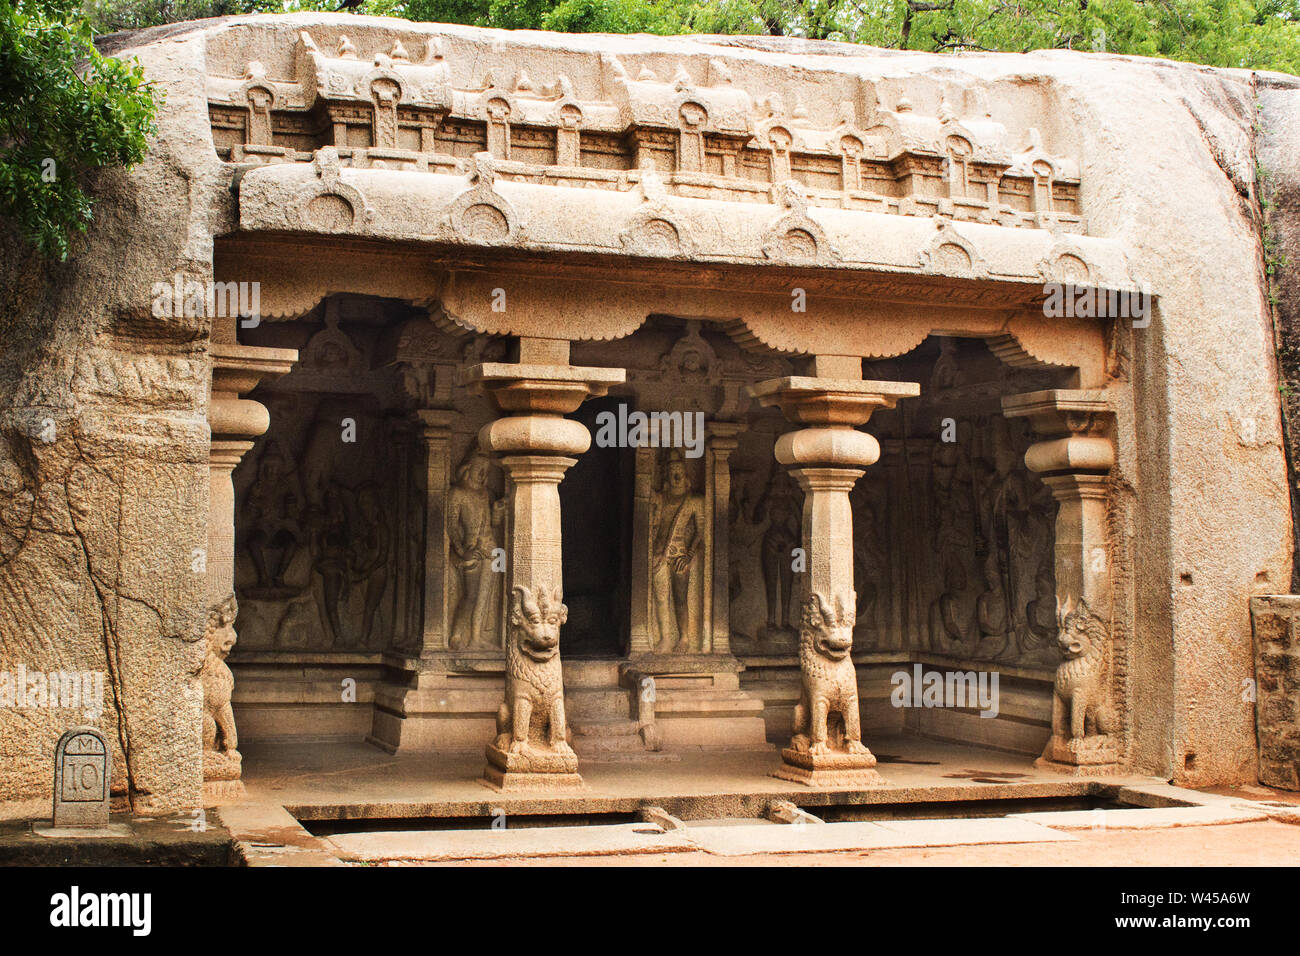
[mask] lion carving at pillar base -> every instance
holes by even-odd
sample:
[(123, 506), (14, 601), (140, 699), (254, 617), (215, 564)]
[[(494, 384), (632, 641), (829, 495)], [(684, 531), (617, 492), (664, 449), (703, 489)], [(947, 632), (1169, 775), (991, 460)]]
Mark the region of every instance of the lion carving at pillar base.
[(497, 714), (497, 735), (493, 748), (506, 771), (571, 772), (576, 768), (576, 755), (569, 744), (564, 705), (563, 679), (559, 651), (560, 628), (568, 618), (559, 587), (549, 591), (543, 587), (535, 594), (526, 586), (516, 586), (512, 592), (507, 649), (505, 698)]
[(1056, 671), (1053, 695), (1052, 736), (1042, 758), (1059, 763), (1083, 765), (1115, 762), (1116, 758), (1115, 742), (1112, 736), (1119, 729), (1110, 699), (1107, 664), (1108, 626), (1093, 610), (1081, 599), (1073, 608), (1068, 603), (1061, 609), (1057, 642), (1065, 658)]
[(232, 705), (234, 678), (226, 660), (237, 639), (234, 624), (238, 610), (234, 593), (210, 609), (205, 635), (206, 657), (199, 675), (204, 694), (203, 709), (203, 768), (205, 781), (237, 780), (241, 777), (242, 758), (237, 749), (238, 741)]
[(870, 752), (861, 742), (860, 721), (856, 673), (850, 656), (855, 619), (856, 595), (851, 592), (836, 597), (833, 606), (823, 595), (814, 593), (804, 603), (800, 632), (801, 695), (794, 712), (794, 733), (790, 749), (816, 757), (835, 753), (869, 756)]

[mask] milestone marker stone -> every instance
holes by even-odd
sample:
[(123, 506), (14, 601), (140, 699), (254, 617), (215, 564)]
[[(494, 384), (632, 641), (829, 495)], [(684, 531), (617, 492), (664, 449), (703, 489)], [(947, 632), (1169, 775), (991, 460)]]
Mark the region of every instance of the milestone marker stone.
[(104, 828), (109, 825), (109, 790), (111, 767), (106, 740), (98, 730), (79, 726), (64, 733), (56, 744), (53, 826), (57, 828), (77, 827)]

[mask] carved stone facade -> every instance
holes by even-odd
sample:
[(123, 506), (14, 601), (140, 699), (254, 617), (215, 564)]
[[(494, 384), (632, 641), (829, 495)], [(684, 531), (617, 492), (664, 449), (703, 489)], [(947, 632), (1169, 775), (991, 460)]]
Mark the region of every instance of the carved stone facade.
[[(106, 267), (19, 304), (18, 325), (49, 332), (0, 347), (0, 648), (7, 659), (102, 668), (113, 693), (103, 729), (115, 781), (142, 807), (186, 807), (233, 792), (252, 755), (269, 740), (364, 741), (390, 752), (475, 752), (486, 785), (505, 790), (581, 789), (583, 761), (663, 759), (683, 750), (754, 749), (783, 778), (816, 786), (877, 787), (877, 740), (902, 755), (912, 734), (996, 748), (1068, 774), (1161, 773), (1183, 784), (1253, 781), (1255, 726), (1239, 695), (1256, 670), (1243, 627), (1245, 600), (1289, 574), (1291, 542), (1268, 318), (1258, 307), (1257, 242), (1235, 189), (1224, 189), (1224, 156), (1248, 155), (1256, 89), (1232, 76), (1106, 60), (1106, 71), (992, 57), (955, 72), (924, 58), (855, 49), (852, 57), (782, 39), (776, 51), (700, 38), (514, 36), (382, 19), (312, 14), (215, 20), (132, 48), (166, 96), (157, 145), (103, 223), (161, 222), (159, 237), (124, 256), (100, 221), (87, 239)], [(1001, 676), (1001, 713), (892, 706), (890, 677), (910, 667)], [(0, 775), (0, 795), (35, 793), (63, 725), (45, 712), (29, 718), (37, 744), (0, 726), (13, 771)], [(257, 316), (214, 307), (177, 315), (151, 309), (151, 289), (169, 283), (257, 283)], [(1114, 141), (1218, 145), (1154, 163), (1148, 150), (1094, 150), (1088, 128), (1060, 124), (1065, 113), (1112, 120)], [(1091, 306), (1057, 315), (1046, 299), (1063, 288)], [(1282, 672), (1278, 639), (1257, 666)], [(1216, 237), (1213, 255), (1184, 241), (1191, 234)], [(1148, 324), (1125, 311), (1140, 292)]]
[[(302, 30), (279, 70), (255, 59), (244, 62), (237, 75), (209, 75), (208, 97), (213, 139), (220, 157), (232, 163), (308, 163), (327, 146), (345, 166), (440, 173), (457, 170), (478, 153), (489, 155), (498, 174), (513, 181), (612, 191), (642, 186), (648, 199), (665, 188), (652, 172), (670, 175), (675, 196), (767, 203), (769, 187), (798, 182), (825, 206), (1081, 233), (1078, 164), (1048, 152), (1037, 129), (1028, 128), (1017, 141), (981, 96), (966, 98), (958, 88), (946, 89), (932, 115), (918, 110), (905, 93), (884, 100), (875, 85), (862, 79), (836, 90), (843, 100), (814, 102), (737, 82), (732, 66), (722, 59), (661, 65), (611, 54), (542, 80), (506, 60), (485, 69), (449, 37), (355, 42), (343, 33), (317, 40), (322, 31)], [(801, 199), (790, 198), (791, 218), (771, 231), (777, 258), (816, 258), (832, 254), (822, 230), (807, 223)], [(691, 232), (672, 213), (646, 214), (625, 233), (630, 252), (643, 245), (689, 257)], [(506, 239), (515, 231), (507, 211), (491, 201), (466, 205), (460, 228), (469, 234)], [(327, 226), (354, 221), (361, 210), (346, 196), (324, 192), (298, 208), (304, 224)], [(959, 241), (936, 246), (934, 255), (970, 267), (973, 260)]]

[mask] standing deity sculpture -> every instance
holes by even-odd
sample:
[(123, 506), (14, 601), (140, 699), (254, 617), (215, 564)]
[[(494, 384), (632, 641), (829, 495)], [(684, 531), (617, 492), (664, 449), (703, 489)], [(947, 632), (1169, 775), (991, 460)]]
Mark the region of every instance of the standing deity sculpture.
[(379, 605), (387, 588), (389, 569), (390, 532), (380, 504), (378, 488), (371, 482), (367, 482), (357, 489), (356, 549), (351, 556), (351, 578), (360, 587), (363, 599), (361, 631), (361, 645), (369, 646)]
[(680, 448), (669, 451), (663, 486), (652, 494), (650, 528), (651, 534), (652, 644), (657, 652), (697, 653), (702, 651), (702, 566), (706, 524), (704, 496), (693, 491), (685, 460)]
[(495, 646), (496, 628), (488, 626), (493, 622), (491, 566), (494, 552), (499, 546), (497, 537), (504, 518), (505, 502), (494, 498), (487, 485), (490, 461), (487, 455), (476, 446), (471, 451), (457, 471), (456, 481), (448, 492), (446, 518), (452, 565), (457, 585), (449, 642), (453, 649)]
[(784, 469), (778, 469), (774, 474), (762, 510), (767, 526), (761, 545), (761, 564), (767, 605), (767, 622), (761, 636), (766, 643), (782, 643), (793, 633), (790, 624), (794, 586), (793, 553), (800, 546), (802, 523), (801, 510), (793, 481)]
[(311, 521), (312, 550), (315, 555), (314, 569), (321, 580), (317, 606), (321, 609), (330, 645), (337, 648), (350, 648), (355, 643), (345, 627), (342, 615), (342, 605), (346, 601), (351, 540), (350, 508), (346, 488), (332, 484), (326, 489), (322, 504), (314, 509)]
[(284, 577), (303, 543), (303, 536), (297, 520), (306, 501), (294, 465), (282, 442), (270, 438), (257, 464), (256, 477), (249, 488), (246, 507), (251, 532), (247, 535), (246, 548), (256, 570), (256, 589), (272, 593), (286, 589)]
[(991, 550), (987, 555), (984, 564), (984, 577), (985, 589), (976, 602), (976, 613), (979, 636), (975, 655), (983, 659), (998, 660), (1010, 649), (1014, 649), (1010, 616), (1006, 599), (1005, 581), (997, 553)]

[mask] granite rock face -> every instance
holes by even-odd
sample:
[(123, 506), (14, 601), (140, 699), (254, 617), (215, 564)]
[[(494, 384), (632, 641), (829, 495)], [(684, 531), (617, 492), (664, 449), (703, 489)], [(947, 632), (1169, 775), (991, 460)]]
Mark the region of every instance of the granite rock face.
[[(1127, 767), (1193, 785), (1256, 780), (1255, 714), (1240, 688), (1255, 672), (1249, 599), (1289, 588), (1293, 577), (1291, 498), (1275, 350), (1280, 341), (1289, 381), (1297, 311), (1294, 265), (1274, 272), (1280, 338), (1276, 338), (1265, 265), (1278, 249), (1300, 263), (1300, 79), (1098, 54), (925, 55), (775, 38), (658, 38), (523, 34), (328, 14), (212, 20), (105, 38), (106, 51), (139, 59), (164, 96), (157, 137), (139, 169), (99, 176), (94, 226), (65, 265), (38, 264), (8, 234), (0, 238), (0, 671), (102, 673), (103, 713), (48, 706), (0, 707), (0, 799), (48, 797), (54, 744), (69, 726), (98, 726), (113, 750), (112, 786), (140, 811), (193, 807), (202, 799), (205, 648), (212, 344), (233, 344), (236, 331), (204, 314), (154, 314), (155, 283), (213, 280), (216, 237), (306, 234), (431, 250), (410, 271), (330, 264), (280, 245), (262, 297), (264, 317), (301, 315), (327, 293), (347, 290), (441, 305), (463, 328), (486, 334), (601, 340), (628, 335), (653, 311), (690, 316), (725, 314), (735, 296), (714, 283), (723, 266), (883, 275), (922, 274), (936, 292), (932, 308), (872, 293), (819, 322), (744, 299), (750, 339), (789, 353), (860, 357), (900, 355), (933, 331), (958, 330), (1081, 372), (1073, 388), (1107, 388), (1116, 451), (1108, 480), (1111, 682)], [(351, 164), (305, 129), (297, 146), (275, 145), (271, 120), (248, 95), (266, 86), (275, 109), (309, 110), (296, 92), (372, 76), (404, 84), (420, 69), (422, 108), (452, 116), (480, 111), (488, 148), (417, 162), (397, 131), (414, 123), (381, 88), (366, 109), (380, 132), (392, 105), (393, 155)], [(584, 214), (564, 187), (545, 195), (500, 153), (515, 135), (493, 106), (495, 89), (520, 130), (539, 123), (544, 84), (560, 130), (569, 104), (598, 132), (629, 122), (674, 129), (673, 162), (701, 177), (657, 175), (638, 160), (597, 201), (609, 215)], [(657, 308), (562, 275), (530, 300), (526, 277), (508, 291), (536, 307), (499, 319), (472, 284), (448, 285), (437, 257), (464, 248), (550, 257), (624, 255), (674, 271)], [(1005, 302), (954, 304), (941, 290), (1001, 282), (1029, 289), (1078, 260), (1090, 281), (1113, 289), (1145, 283), (1157, 298), (1150, 324), (1106, 331), (1072, 320), (1006, 331)], [(958, 195), (856, 199), (868, 170), (843, 137), (884, 156), (959, 121), (977, 143), (946, 162), (971, 170)], [(773, 183), (717, 199), (706, 142), (766, 142)], [(797, 177), (778, 133), (791, 130), (845, 186), (839, 206), (781, 185)], [(979, 163), (1022, 170), (1026, 190), (1047, 189), (1049, 212), (981, 200)], [(581, 160), (580, 147), (557, 132), (552, 159)], [(889, 221), (866, 235), (852, 217), (867, 208)], [(695, 139), (694, 99), (705, 101), (711, 125)], [(1267, 172), (1268, 243), (1256, 170)], [(915, 261), (889, 263), (887, 249), (915, 250)], [(644, 138), (652, 167), (663, 138)], [(234, 105), (247, 125), (235, 143)]]

